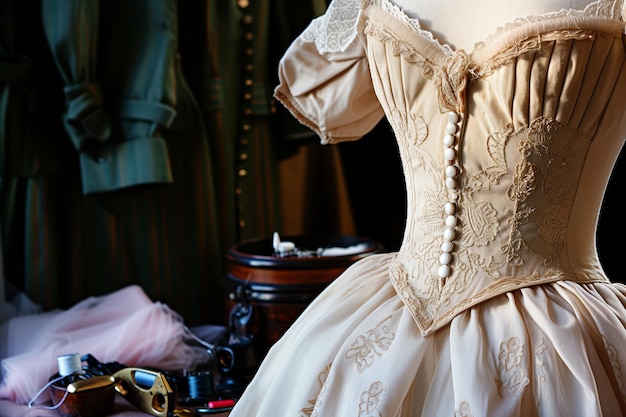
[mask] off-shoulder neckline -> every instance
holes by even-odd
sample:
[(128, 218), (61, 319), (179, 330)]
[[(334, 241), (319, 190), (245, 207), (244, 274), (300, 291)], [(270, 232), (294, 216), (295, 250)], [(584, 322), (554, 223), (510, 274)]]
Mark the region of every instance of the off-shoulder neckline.
[(435, 63), (444, 61), (447, 57), (461, 53), (468, 55), (474, 67), (479, 67), (509, 46), (533, 36), (540, 37), (544, 34), (559, 31), (599, 32), (624, 33), (624, 23), (621, 16), (622, 0), (597, 0), (583, 9), (563, 9), (557, 12), (549, 12), (520, 18), (498, 27), (484, 39), (475, 43), (472, 49), (468, 51), (462, 48), (455, 48), (451, 44), (438, 39), (431, 30), (424, 28), (421, 24), (419, 16), (410, 18), (400, 7), (388, 0), (365, 1), (367, 6), (366, 11), (371, 8), (379, 10), (378, 16), (387, 16), (400, 25), (387, 25), (394, 26), (392, 30), (411, 45), (417, 38), (421, 39), (421, 45), (425, 42), (430, 46), (428, 50), (441, 56), (432, 58)]
[(588, 19), (613, 20), (622, 22), (626, 16), (622, 17), (623, 0), (597, 0), (587, 5), (584, 9), (564, 8), (558, 11), (548, 12), (541, 14), (531, 14), (525, 17), (521, 17), (496, 27), (483, 39), (476, 41), (471, 49), (456, 48), (450, 43), (439, 39), (432, 30), (424, 27), (419, 16), (411, 17), (399, 6), (389, 0), (362, 0), (367, 5), (371, 5), (379, 7), (413, 30), (437, 45), (446, 55), (451, 55), (455, 52), (464, 50), (468, 54), (473, 54), (512, 31), (524, 27), (541, 25), (548, 21), (554, 20), (565, 21), (569, 19), (577, 21)]

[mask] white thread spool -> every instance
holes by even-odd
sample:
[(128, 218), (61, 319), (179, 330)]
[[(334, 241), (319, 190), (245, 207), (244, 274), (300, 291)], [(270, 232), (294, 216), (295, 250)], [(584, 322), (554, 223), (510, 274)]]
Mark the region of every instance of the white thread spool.
[(62, 377), (76, 373), (82, 373), (82, 363), (80, 355), (78, 353), (69, 354), (61, 355), (57, 356), (57, 360), (59, 375)]

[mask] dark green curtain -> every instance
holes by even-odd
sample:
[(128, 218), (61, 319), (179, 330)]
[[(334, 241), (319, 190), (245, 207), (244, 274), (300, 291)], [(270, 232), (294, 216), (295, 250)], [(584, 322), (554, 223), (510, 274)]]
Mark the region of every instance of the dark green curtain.
[[(58, 99), (59, 79), (43, 36), (38, 2), (30, 0), (21, 1), (8, 0), (0, 2), (0, 213), (5, 275), (19, 290), (27, 289), (31, 296), (41, 302), (52, 306), (57, 302), (56, 291), (58, 273), (48, 273), (57, 269), (57, 258), (56, 245), (37, 247), (28, 234), (37, 235), (41, 241), (45, 241), (54, 227), (49, 225), (56, 214), (56, 197), (51, 195), (47, 202), (47, 209), (31, 206), (32, 202), (37, 201), (40, 189), (53, 182), (60, 170), (64, 143), (61, 139), (63, 134), (57, 112), (50, 109), (58, 109), (61, 104)], [(35, 270), (42, 280), (29, 281), (26, 276)], [(47, 256), (46, 267), (41, 268)]]

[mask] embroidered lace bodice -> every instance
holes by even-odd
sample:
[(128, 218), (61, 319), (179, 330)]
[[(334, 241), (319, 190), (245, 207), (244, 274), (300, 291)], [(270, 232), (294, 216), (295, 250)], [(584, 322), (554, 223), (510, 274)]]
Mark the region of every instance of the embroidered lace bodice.
[[(359, 139), (385, 116), (395, 132), (405, 174), (408, 205), (404, 240), (389, 273), (393, 284), (424, 335), (438, 329), (460, 311), (506, 291), (559, 280), (594, 282), (607, 280), (597, 256), (595, 241), (598, 214), (609, 175), (626, 137), (626, 43), (623, 2), (600, 0), (581, 10), (569, 10), (520, 19), (506, 26), (468, 52), (436, 41), (435, 37), (387, 0), (334, 0), (326, 14), (313, 22), (284, 56), (280, 67), (281, 82), (274, 94), (300, 121), (315, 130), (325, 143)], [(309, 64), (303, 69), (302, 58)]]

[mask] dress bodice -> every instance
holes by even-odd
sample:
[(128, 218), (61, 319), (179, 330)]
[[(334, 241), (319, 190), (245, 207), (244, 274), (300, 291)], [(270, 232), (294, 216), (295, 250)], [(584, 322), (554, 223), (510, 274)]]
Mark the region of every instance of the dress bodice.
[[(335, 0), (340, 7), (314, 22), (281, 61), (281, 82), (275, 94), (301, 121), (316, 130), (326, 144), (359, 138), (385, 115), (395, 134), (405, 173), (408, 207), (404, 240), (389, 273), (396, 289), (424, 334), (434, 331), (464, 309), (509, 290), (557, 280), (592, 282), (607, 280), (596, 254), (595, 233), (603, 194), (614, 163), (626, 138), (626, 53), (622, 2), (600, 0), (581, 11), (570, 10), (514, 21), (468, 52), (441, 43), (387, 0), (367, 1), (356, 10), (350, 0)], [(290, 67), (290, 54), (306, 55), (310, 65), (306, 69)]]

